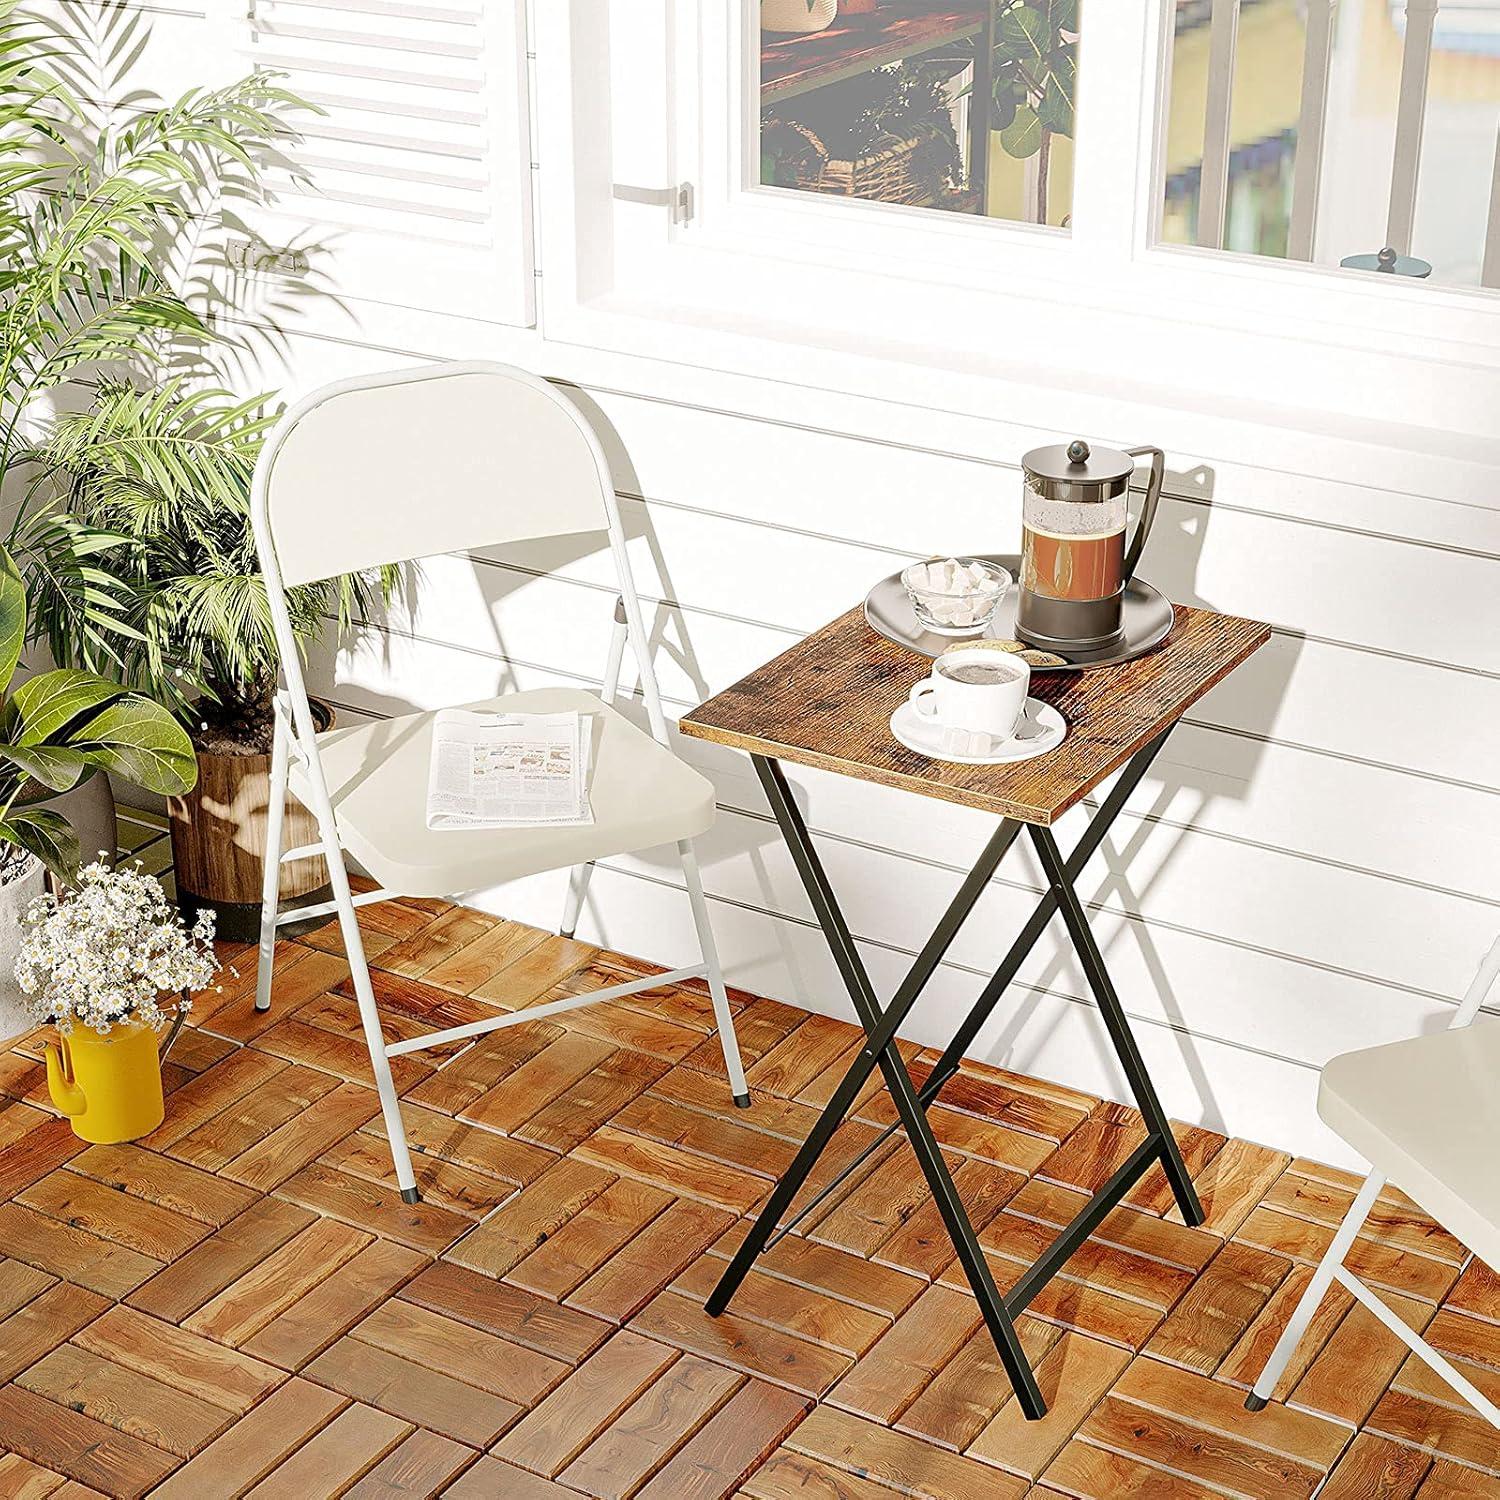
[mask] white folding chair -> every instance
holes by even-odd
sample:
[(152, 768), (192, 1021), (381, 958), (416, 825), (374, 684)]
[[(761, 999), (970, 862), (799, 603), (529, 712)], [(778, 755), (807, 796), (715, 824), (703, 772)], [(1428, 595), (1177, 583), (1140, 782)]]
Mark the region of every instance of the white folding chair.
[(1390, 1179), (1489, 1265), (1500, 1268), (1500, 1022), (1472, 1023), (1500, 971), (1500, 939), (1495, 940), (1446, 1031), (1341, 1055), (1329, 1062), (1322, 1073), (1318, 1103), (1320, 1117), (1373, 1165), (1245, 1403), (1252, 1412), (1264, 1408), (1332, 1283), (1338, 1281), (1442, 1379), (1499, 1429), (1500, 1409), (1342, 1264), (1386, 1182)]
[[(328, 384), (288, 409), (266, 442), (254, 476), (251, 514), (285, 681), (276, 703), (256, 1007), (269, 1008), (276, 929), (315, 915), (338, 914), (402, 1198), (419, 1198), (391, 1074), (390, 1058), (692, 977), (706, 976), (734, 1102), (750, 1104), (692, 842), (714, 819), (712, 784), (677, 758), (671, 750), (606, 458), (597, 437), (575, 406), (534, 374), (496, 364), (468, 363), (398, 371)], [(285, 588), (350, 571), (484, 546), (591, 532), (606, 532), (620, 590), (601, 692), (553, 688), (508, 694), (468, 707), (521, 712), (577, 711), (593, 715), (592, 825), (494, 831), (429, 831), (424, 815), (433, 714), (420, 713), (317, 734), (286, 604)], [(393, 1043), (384, 1042), (355, 908), (394, 896), (449, 896), (544, 871), (572, 868), (562, 928), (570, 936), (578, 922), (593, 860), (670, 843), (677, 847), (702, 957), (697, 964)], [(279, 864), (316, 854), (326, 856), (334, 900), (278, 912)], [(651, 733), (644, 733), (612, 707), (627, 642), (632, 645)], [(282, 812), (288, 785), (317, 819), (318, 844), (282, 850)], [(352, 896), (343, 852), (361, 862), (380, 888)]]

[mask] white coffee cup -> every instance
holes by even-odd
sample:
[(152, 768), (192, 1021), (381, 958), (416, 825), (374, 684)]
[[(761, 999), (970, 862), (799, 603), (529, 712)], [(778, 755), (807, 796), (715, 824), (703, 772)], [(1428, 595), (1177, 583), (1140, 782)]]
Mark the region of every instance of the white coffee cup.
[(980, 646), (945, 651), (934, 663), (931, 675), (913, 687), (908, 698), (915, 713), (940, 728), (985, 732), (997, 743), (1010, 739), (1021, 719), (1029, 691), (1030, 667), (1020, 656)]

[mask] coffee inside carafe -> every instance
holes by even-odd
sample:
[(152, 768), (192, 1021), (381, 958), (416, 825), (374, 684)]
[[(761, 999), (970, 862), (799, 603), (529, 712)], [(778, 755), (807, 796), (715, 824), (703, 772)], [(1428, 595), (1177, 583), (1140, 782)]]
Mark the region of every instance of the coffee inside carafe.
[(1060, 600), (1099, 600), (1117, 594), (1125, 581), (1123, 565), (1127, 516), (1124, 494), (1086, 507), (1038, 497), (1028, 503), (1023, 527), (1021, 585), (1035, 593)]

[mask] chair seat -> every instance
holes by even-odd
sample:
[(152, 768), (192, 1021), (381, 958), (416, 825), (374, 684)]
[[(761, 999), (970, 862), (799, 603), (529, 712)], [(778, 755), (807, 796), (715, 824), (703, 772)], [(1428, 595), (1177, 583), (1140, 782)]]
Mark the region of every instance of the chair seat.
[[(576, 710), (594, 717), (590, 798), (595, 822), (589, 826), (486, 830), (428, 830), (425, 818), (433, 713), (419, 713), (321, 734), (318, 744), (342, 843), (384, 889), (405, 896), (448, 896), (535, 873), (698, 836), (713, 823), (713, 784), (591, 693), (580, 689), (544, 689), (507, 695), (463, 706), (476, 711), (552, 713)], [(291, 790), (306, 799), (306, 773), (294, 758), (290, 773)]]
[(1487, 1263), (1500, 1263), (1500, 1025), (1482, 1018), (1470, 1026), (1337, 1056), (1323, 1070), (1318, 1107), (1324, 1121)]

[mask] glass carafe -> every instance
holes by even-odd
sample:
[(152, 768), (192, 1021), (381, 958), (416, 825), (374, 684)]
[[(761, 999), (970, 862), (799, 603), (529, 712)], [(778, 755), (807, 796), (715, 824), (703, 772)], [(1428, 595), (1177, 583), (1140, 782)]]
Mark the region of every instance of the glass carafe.
[[(1123, 595), (1144, 547), (1157, 508), (1164, 471), (1164, 452), (1152, 446), (1123, 450), (1092, 447), (1081, 439), (1033, 450), (1024, 456), (1023, 529), (1016, 630), (1018, 637), (1048, 649), (1091, 648), (1112, 643), (1121, 635)], [(1127, 545), (1128, 495), (1137, 457), (1151, 457), (1151, 471), (1135, 533)]]

